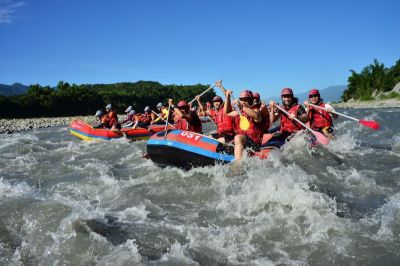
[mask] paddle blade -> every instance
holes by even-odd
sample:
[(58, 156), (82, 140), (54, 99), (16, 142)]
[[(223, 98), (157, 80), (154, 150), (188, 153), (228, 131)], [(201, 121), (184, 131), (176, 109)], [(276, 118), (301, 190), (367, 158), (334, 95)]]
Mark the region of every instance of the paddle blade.
[(318, 142), (323, 145), (328, 145), (330, 141), (330, 139), (328, 138), (323, 134), (319, 132), (314, 131), (310, 132), (315, 136)]
[(242, 115), (240, 115), (240, 123), (239, 125), (241, 129), (245, 131), (249, 129), (250, 125), (250, 123), (246, 117)]
[(359, 120), (359, 124), (360, 123), (365, 126), (369, 127), (375, 130), (377, 130), (381, 127), (380, 126), (377, 122), (373, 121), (363, 120)]

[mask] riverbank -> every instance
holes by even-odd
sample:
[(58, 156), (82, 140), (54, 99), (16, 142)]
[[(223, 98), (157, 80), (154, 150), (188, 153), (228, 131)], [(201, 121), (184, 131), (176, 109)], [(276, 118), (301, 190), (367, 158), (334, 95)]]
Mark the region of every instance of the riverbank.
[(68, 126), (72, 120), (76, 119), (80, 119), (85, 121), (91, 124), (96, 124), (96, 117), (92, 115), (93, 116), (87, 116), (65, 117), (43, 118), (12, 119), (0, 119), (0, 134), (11, 134), (15, 132), (28, 131), (34, 129), (51, 127), (58, 126)]
[(386, 108), (399, 107), (400, 109), (400, 99), (393, 98), (393, 99), (380, 100), (364, 101), (350, 101), (346, 102), (332, 103), (331, 105), (336, 108)]

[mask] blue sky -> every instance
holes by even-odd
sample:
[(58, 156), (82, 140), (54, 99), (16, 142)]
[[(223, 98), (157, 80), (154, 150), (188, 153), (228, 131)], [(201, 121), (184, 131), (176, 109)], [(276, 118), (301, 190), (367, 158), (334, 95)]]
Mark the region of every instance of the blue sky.
[(0, 0), (0, 83), (9, 84), (16, 82), (27, 84), (55, 85), (61, 80), (76, 84), (95, 83), (134, 82), (140, 80), (158, 81), (163, 84), (208, 84), (222, 78), (226, 87), (238, 92), (245, 88), (261, 92), (263, 96), (277, 95), (283, 87), (291, 87), (298, 93), (307, 91), (311, 88), (324, 88), (329, 86), (346, 84), (350, 68), (359, 71), (376, 59), (388, 66), (392, 66), (400, 57), (400, 1), (394, 0), (367, 1), (337, 0), (300, 1), (290, 0), (277, 1), (257, 0), (103, 0)]

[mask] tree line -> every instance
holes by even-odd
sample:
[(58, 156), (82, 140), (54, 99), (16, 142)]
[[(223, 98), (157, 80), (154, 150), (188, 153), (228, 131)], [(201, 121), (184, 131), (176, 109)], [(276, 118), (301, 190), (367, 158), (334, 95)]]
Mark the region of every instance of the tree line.
[(348, 79), (348, 88), (344, 91), (342, 96), (342, 100), (347, 101), (351, 99), (358, 100), (371, 100), (375, 98), (373, 97), (380, 94), (382, 98), (389, 97), (400, 97), (396, 93), (392, 93), (383, 97), (382, 93), (391, 91), (396, 84), (400, 82), (400, 60), (397, 61), (393, 67), (386, 68), (383, 63), (380, 63), (376, 58), (373, 63), (367, 66), (359, 73), (350, 69), (351, 75)]
[[(197, 84), (195, 85), (163, 85), (157, 82), (149, 81), (140, 81), (133, 83), (128, 82), (112, 84), (93, 84), (71, 85), (67, 82), (60, 81), (56, 87), (52, 88), (48, 86), (40, 86), (39, 84), (31, 85), (26, 94), (13, 96), (0, 96), (0, 118), (7, 118), (55, 117), (85, 115), (92, 115), (99, 109), (104, 109), (106, 104), (111, 103), (118, 113), (123, 113), (127, 106), (132, 105), (136, 112), (143, 112), (144, 107), (148, 105), (154, 109), (158, 102), (167, 103), (167, 99), (172, 98), (176, 101), (183, 99), (189, 101), (208, 88), (208, 85)], [(215, 91), (211, 90), (202, 96), (202, 100), (209, 101), (215, 96)]]

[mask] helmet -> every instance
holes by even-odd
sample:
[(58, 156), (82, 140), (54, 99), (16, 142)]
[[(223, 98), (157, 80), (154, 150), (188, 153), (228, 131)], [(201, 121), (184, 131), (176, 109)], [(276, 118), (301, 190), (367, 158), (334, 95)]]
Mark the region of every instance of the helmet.
[(144, 109), (145, 113), (146, 112), (150, 111), (150, 107), (148, 106), (147, 105)]
[(288, 88), (284, 88), (283, 90), (282, 88), (281, 95), (281, 96), (286, 95), (292, 95), (293, 97), (293, 93), (292, 89)]
[(223, 102), (222, 98), (218, 96), (215, 96), (212, 101), (215, 102)]
[(104, 108), (107, 109), (112, 109), (112, 105), (110, 104), (106, 104), (108, 105)]
[(187, 103), (185, 102), (187, 101), (182, 100), (178, 102), (180, 103), (177, 104), (178, 107), (188, 107)]
[(132, 109), (129, 113), (129, 115), (134, 115), (135, 114), (135, 110)]
[(259, 101), (260, 97), (260, 94), (256, 92), (253, 93), (253, 98), (258, 99)]
[(253, 98), (253, 95), (251, 91), (249, 90), (245, 90), (241, 92), (239, 98)]
[(156, 107), (159, 108), (163, 107), (162, 106), (162, 103), (160, 102), (159, 102)]
[(308, 94), (308, 96), (315, 95), (320, 95), (319, 91), (316, 89), (311, 89)]
[(104, 113), (100, 110), (97, 110), (95, 114), (95, 116), (102, 116), (103, 114)]
[(132, 110), (132, 106), (128, 106), (128, 107), (125, 111), (125, 113), (127, 113), (131, 111)]

